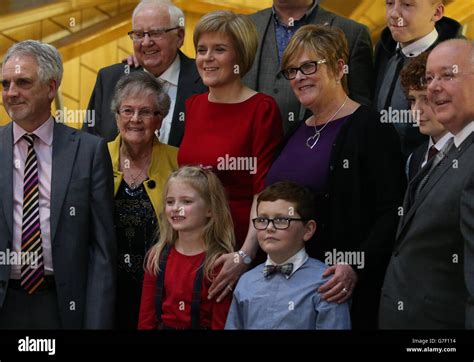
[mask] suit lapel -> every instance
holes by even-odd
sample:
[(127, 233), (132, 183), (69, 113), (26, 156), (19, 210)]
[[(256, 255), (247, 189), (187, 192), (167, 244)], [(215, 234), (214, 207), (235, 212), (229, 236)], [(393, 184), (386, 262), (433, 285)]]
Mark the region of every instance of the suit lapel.
[(2, 205), (6, 223), (10, 232), (10, 240), (13, 236), (13, 166), (14, 168), (13, 159), (13, 123), (11, 122), (1, 130), (0, 137), (0, 189), (2, 193)]
[(407, 205), (409, 208), (405, 216), (402, 220), (401, 228), (399, 228), (397, 238), (399, 237), (403, 230), (407, 225), (409, 221), (413, 216), (420, 205), (424, 201), (431, 190), (448, 170), (453, 167), (453, 161), (460, 158), (465, 151), (474, 140), (474, 134), (471, 134), (460, 146), (457, 150), (453, 147), (448, 153), (440, 162), (436, 167), (429, 179), (422, 189), (416, 197), (412, 196), (415, 194), (420, 181), (424, 178), (429, 171), (431, 165), (434, 160), (434, 158), (417, 174), (410, 184), (407, 193), (409, 198), (413, 201)]
[(51, 192), (51, 240), (54, 242), (56, 232), (62, 208), (62, 205), (68, 188), (72, 170), (73, 168), (79, 141), (76, 136), (77, 131), (61, 124), (55, 123), (53, 137), (52, 171)]

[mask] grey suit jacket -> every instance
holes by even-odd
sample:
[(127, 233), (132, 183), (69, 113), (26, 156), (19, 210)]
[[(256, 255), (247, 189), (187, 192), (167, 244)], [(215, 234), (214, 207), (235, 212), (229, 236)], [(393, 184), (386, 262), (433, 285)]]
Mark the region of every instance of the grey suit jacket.
[[(113, 179), (111, 162), (105, 141), (61, 124), (55, 123), (53, 137), (51, 195), (51, 235), (53, 266), (57, 292), (59, 312), (62, 325), (65, 329), (107, 329), (113, 327), (116, 284), (116, 242), (113, 218)], [(0, 200), (0, 251), (12, 250), (13, 225), (13, 128), (12, 123), (0, 128)], [(10, 275), (10, 265), (0, 265), (0, 309), (4, 302)]]
[(474, 309), (474, 156), (474, 132), (457, 149), (453, 148), (434, 170), (419, 194), (415, 197), (415, 191), (419, 183), (428, 172), (434, 158), (411, 180), (404, 201), (404, 214), (400, 221), (394, 251), (387, 270), (383, 287), (379, 315), (379, 326), (383, 329), (463, 329), (467, 326), (473, 327)]
[[(259, 45), (255, 60), (251, 69), (244, 77), (244, 82), (251, 88), (274, 97), (280, 107), (285, 133), (290, 126), (292, 121), (298, 121), (304, 119), (305, 109), (301, 107), (290, 86), (290, 82), (280, 75), (280, 66), (278, 57), (272, 8), (268, 8), (249, 16), (256, 24), (259, 40)], [(367, 27), (352, 20), (342, 17), (317, 6), (314, 14), (307, 19), (310, 24), (327, 24), (331, 26), (340, 28), (346, 36), (349, 47), (349, 71), (348, 76), (349, 94), (354, 100), (367, 105), (371, 103), (373, 79), (373, 52), (371, 39)]]
[[(126, 73), (126, 71), (143, 71), (142, 67), (137, 68), (129, 67), (125, 64), (114, 64), (99, 71), (94, 89), (89, 102), (88, 109), (94, 111), (92, 119), (88, 111), (88, 116), (83, 126), (82, 130), (104, 138), (108, 142), (113, 141), (118, 133), (115, 115), (110, 109), (111, 102), (116, 84)], [(181, 59), (177, 95), (172, 120), (168, 144), (179, 147), (184, 133), (184, 120), (185, 100), (194, 94), (207, 92), (207, 88), (203, 84), (196, 68), (194, 59), (189, 58), (179, 51), (180, 61)]]

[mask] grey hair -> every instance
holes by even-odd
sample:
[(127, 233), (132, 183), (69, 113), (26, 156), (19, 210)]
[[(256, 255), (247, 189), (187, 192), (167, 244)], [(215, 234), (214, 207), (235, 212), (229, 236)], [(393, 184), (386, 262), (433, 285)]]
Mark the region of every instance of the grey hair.
[(115, 87), (110, 109), (113, 113), (117, 113), (121, 104), (126, 97), (133, 95), (144, 95), (153, 94), (155, 101), (157, 110), (162, 118), (165, 118), (169, 111), (171, 101), (169, 96), (163, 89), (162, 85), (157, 80), (154, 76), (147, 72), (143, 71), (136, 71), (122, 77), (118, 82)]
[(15, 44), (8, 49), (3, 61), (3, 67), (11, 57), (16, 54), (24, 55), (34, 57), (38, 65), (38, 77), (41, 83), (46, 83), (52, 80), (56, 81), (57, 87), (60, 85), (63, 74), (63, 66), (61, 56), (56, 48), (49, 44), (34, 40), (26, 40)]
[(452, 46), (460, 45), (460, 46), (464, 45), (469, 47), (470, 51), (470, 62), (474, 69), (474, 40), (471, 40), (463, 38), (456, 38), (454, 39), (449, 39), (441, 42), (437, 44), (435, 48), (436, 48), (442, 45), (454, 45)]
[(132, 15), (132, 24), (136, 15), (143, 10), (147, 8), (156, 7), (161, 7), (165, 6), (168, 10), (170, 18), (170, 27), (178, 27), (176, 26), (184, 27), (185, 17), (183, 11), (168, 0), (142, 0), (135, 8)]

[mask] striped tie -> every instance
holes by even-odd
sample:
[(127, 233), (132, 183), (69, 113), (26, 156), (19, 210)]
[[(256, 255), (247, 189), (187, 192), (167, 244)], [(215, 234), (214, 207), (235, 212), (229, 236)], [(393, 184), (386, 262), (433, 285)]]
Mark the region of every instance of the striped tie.
[(42, 250), (42, 246), (39, 211), (39, 185), (37, 159), (34, 147), (34, 141), (35, 135), (31, 134), (26, 134), (22, 137), (28, 142), (28, 151), (25, 164), (24, 177), (23, 219), (22, 220), (22, 241), (21, 250), (22, 254), (21, 281), (22, 287), (30, 294), (34, 293), (37, 288), (44, 282), (44, 270)]

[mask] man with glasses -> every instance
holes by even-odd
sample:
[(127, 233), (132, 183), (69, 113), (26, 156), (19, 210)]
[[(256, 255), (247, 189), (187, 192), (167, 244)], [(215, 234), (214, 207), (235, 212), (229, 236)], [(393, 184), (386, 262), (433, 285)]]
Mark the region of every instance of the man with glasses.
[(96, 83), (88, 107), (95, 112), (87, 112), (95, 119), (87, 119), (82, 130), (101, 136), (108, 141), (114, 140), (118, 132), (114, 115), (110, 110), (110, 103), (114, 88), (119, 79), (133, 71), (146, 71), (154, 75), (163, 85), (171, 100), (170, 111), (163, 121), (159, 133), (160, 142), (179, 147), (183, 135), (185, 115), (184, 116), (185, 101), (189, 96), (206, 91), (197, 71), (194, 60), (187, 57), (179, 50), (183, 43), (185, 34), (184, 25), (184, 15), (182, 10), (165, 0), (143, 0), (136, 7), (132, 16), (132, 30), (128, 33), (133, 43), (135, 57), (139, 65), (138, 69), (127, 64), (117, 64), (101, 69), (98, 74)]
[(305, 244), (314, 234), (316, 227), (313, 195), (309, 190), (295, 183), (286, 181), (276, 183), (268, 187), (260, 193), (257, 199), (257, 217), (252, 220), (257, 233), (257, 237), (260, 247), (268, 254), (267, 261), (242, 275), (235, 289), (232, 303), (226, 323), (225, 329), (350, 329), (351, 325), (348, 303), (333, 303), (325, 301), (318, 289), (328, 279), (321, 277), (328, 266), (320, 261), (309, 257), (305, 249)]
[(410, 182), (405, 198), (402, 217), (399, 224), (395, 246), (386, 274), (380, 303), (379, 326), (383, 329), (474, 329), (474, 132), (474, 41), (457, 39), (443, 42), (436, 46), (428, 57), (426, 68), (426, 79), (429, 101), (438, 122), (454, 135), (437, 155), (430, 160)]

